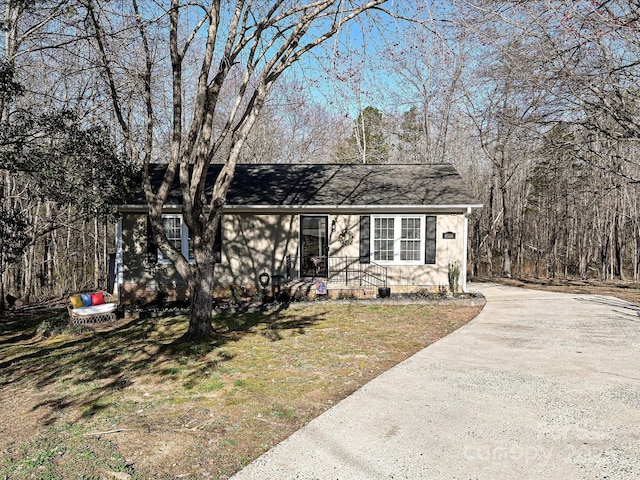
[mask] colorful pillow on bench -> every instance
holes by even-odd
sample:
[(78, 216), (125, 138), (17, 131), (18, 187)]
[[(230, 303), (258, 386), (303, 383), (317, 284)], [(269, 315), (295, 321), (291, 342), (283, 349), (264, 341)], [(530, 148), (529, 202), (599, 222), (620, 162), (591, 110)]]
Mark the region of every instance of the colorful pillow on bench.
[(92, 305), (98, 305), (105, 304), (104, 295), (101, 291), (97, 293), (92, 293), (91, 296)]
[(82, 295), (74, 295), (70, 297), (70, 301), (72, 305), (72, 308), (80, 308), (84, 306), (83, 300), (81, 296)]
[(82, 299), (84, 307), (85, 306), (92, 306), (92, 301), (91, 294), (81, 294)]

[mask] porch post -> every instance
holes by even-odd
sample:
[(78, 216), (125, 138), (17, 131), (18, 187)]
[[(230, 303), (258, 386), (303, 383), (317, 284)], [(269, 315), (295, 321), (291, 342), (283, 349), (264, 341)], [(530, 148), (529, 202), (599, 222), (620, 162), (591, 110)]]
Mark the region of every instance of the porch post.
[(121, 301), (120, 295), (121, 293), (121, 286), (123, 282), (123, 241), (122, 237), (123, 233), (122, 221), (123, 220), (119, 219), (116, 224), (116, 236), (115, 234), (116, 245), (115, 277), (114, 294), (120, 304)]

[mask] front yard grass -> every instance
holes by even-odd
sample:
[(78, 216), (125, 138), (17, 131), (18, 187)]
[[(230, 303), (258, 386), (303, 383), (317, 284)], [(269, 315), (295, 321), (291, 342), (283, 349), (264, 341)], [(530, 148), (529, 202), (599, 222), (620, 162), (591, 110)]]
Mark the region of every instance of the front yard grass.
[(216, 316), (215, 323), (218, 335), (215, 341), (197, 344), (176, 343), (188, 325), (185, 316), (152, 319), (122, 320), (108, 327), (43, 336), (37, 330), (46, 317), (18, 324), (0, 321), (0, 479), (109, 478), (169, 479), (178, 478), (226, 478), (376, 376), (476, 317), (481, 307), (424, 304), (374, 305), (319, 302), (295, 304), (284, 310)]

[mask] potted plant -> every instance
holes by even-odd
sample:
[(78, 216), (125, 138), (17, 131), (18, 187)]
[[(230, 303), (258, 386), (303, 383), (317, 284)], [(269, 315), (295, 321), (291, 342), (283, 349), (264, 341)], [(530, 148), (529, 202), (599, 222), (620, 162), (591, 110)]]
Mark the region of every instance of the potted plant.
[(378, 290), (378, 298), (386, 298), (390, 297), (391, 289), (385, 285), (384, 287), (379, 287)]

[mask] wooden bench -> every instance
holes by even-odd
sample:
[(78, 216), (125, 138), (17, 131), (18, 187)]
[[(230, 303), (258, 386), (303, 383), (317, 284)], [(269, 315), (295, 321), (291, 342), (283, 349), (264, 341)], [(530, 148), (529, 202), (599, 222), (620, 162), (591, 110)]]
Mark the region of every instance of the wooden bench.
[(115, 311), (118, 306), (117, 300), (113, 296), (106, 292), (97, 292), (93, 293), (89, 293), (73, 295), (69, 297), (69, 301), (68, 310), (71, 324), (86, 324), (116, 321), (117, 319)]

